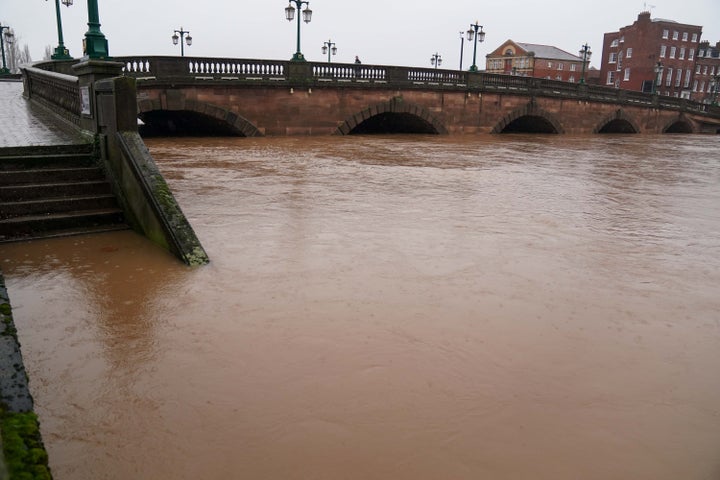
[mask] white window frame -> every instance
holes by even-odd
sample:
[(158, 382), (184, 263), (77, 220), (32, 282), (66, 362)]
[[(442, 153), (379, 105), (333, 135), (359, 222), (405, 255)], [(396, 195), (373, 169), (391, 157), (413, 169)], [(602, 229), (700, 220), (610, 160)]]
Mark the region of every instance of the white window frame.
[(672, 83), (672, 78), (673, 70), (670, 66), (667, 70), (666, 83), (666, 87), (671, 87)]
[(612, 64), (617, 63), (618, 55), (616, 52), (611, 52), (609, 55), (608, 63)]
[(679, 40), (679, 33), (678, 31), (674, 31), (673, 34), (673, 40)]
[(692, 36), (692, 40), (690, 40), (694, 43), (696, 43), (698, 40), (698, 35), (697, 33), (693, 33)]
[(670, 51), (669, 59), (675, 59), (676, 57), (677, 48), (675, 46), (671, 46)]
[(689, 33), (687, 32), (683, 32), (682, 39), (682, 41), (687, 42), (689, 38)]
[(680, 50), (679, 54), (679, 58), (680, 60), (684, 60), (685, 58), (686, 49), (683, 47), (681, 47)]
[(668, 29), (664, 29), (662, 34), (662, 38), (665, 39), (669, 39), (669, 31)]
[(661, 58), (665, 58), (667, 53), (667, 46), (665, 45), (661, 45), (660, 50), (660, 56)]
[(627, 48), (626, 51), (625, 58), (632, 58), (633, 48), (631, 47), (629, 48)]
[(623, 81), (628, 81), (630, 80), (631, 70), (629, 67), (624, 69), (624, 77)]
[(676, 88), (680, 87), (681, 83), (682, 83), (683, 71), (682, 69), (678, 69), (677, 68), (675, 78), (676, 76), (675, 82), (675, 86)]
[(688, 54), (688, 58), (690, 61), (694, 60), (695, 54), (694, 56), (695, 50), (692, 48), (690, 48)]
[(607, 77), (606, 85), (613, 85), (615, 84), (616, 72), (611, 70), (611, 71), (608, 72)]

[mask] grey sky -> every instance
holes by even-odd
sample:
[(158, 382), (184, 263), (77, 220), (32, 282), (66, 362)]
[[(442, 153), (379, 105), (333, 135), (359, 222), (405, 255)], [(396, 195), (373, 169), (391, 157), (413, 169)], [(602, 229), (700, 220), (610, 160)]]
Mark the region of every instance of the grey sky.
[[(470, 0), (431, 1), (427, 0), (373, 0), (351, 1), (310, 0), (314, 20), (309, 24), (302, 24), (302, 50), (308, 60), (319, 61), (326, 59), (321, 52), (322, 43), (330, 39), (337, 44), (338, 53), (333, 62), (352, 62), (356, 54), (367, 64), (430, 66), (430, 56), (437, 52), (443, 59), (442, 68), (459, 68), (460, 33), (477, 20), (487, 32), (485, 43), (478, 45), (478, 67), (485, 68), (485, 55), (507, 40), (552, 45), (575, 54), (583, 43), (588, 42), (594, 52), (592, 66), (599, 66), (603, 34), (633, 23), (646, 4), (654, 17), (703, 26), (702, 40), (720, 41), (720, 0), (651, 0), (647, 2), (632, 0), (547, 0), (543, 1), (513, 0), (482, 2)], [(284, 18), (285, 0), (98, 0), (102, 30), (109, 42), (110, 54), (117, 56), (143, 54), (180, 55), (180, 48), (170, 41), (174, 30), (183, 27), (192, 33), (193, 45), (186, 48), (186, 55), (245, 58), (289, 59), (295, 51), (296, 27)], [(34, 60), (41, 60), (46, 45), (57, 46), (54, 0), (0, 0), (0, 21), (12, 27), (20, 39), (20, 45), (28, 44)], [(70, 8), (61, 5), (66, 46), (74, 57), (82, 56), (82, 38), (87, 29), (87, 4), (85, 0), (77, 0)], [(472, 45), (466, 41), (464, 51), (464, 69), (472, 62)]]

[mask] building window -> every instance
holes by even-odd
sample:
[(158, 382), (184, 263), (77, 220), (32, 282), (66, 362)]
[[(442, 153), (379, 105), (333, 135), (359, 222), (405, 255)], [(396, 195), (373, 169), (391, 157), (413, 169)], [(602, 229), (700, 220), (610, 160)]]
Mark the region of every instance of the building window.
[(701, 65), (697, 65), (696, 68), (695, 74), (696, 72), (696, 74), (700, 74), (701, 70)]
[(692, 71), (689, 69), (685, 71), (685, 73), (684, 88), (688, 88), (690, 86), (691, 76)]
[(703, 75), (707, 75), (708, 73), (708, 67), (706, 64), (703, 69)]
[(614, 85), (615, 81), (615, 72), (613, 71), (609, 71), (607, 75), (607, 85)]
[(662, 83), (663, 76), (663, 72), (661, 70), (658, 74), (657, 80), (657, 84), (659, 87)]
[(670, 58), (673, 59), (676, 57), (676, 47), (672, 46), (670, 49)]
[(552, 68), (553, 64), (552, 62), (548, 62), (548, 67), (549, 69)]
[(693, 88), (693, 92), (697, 92), (698, 90), (698, 82), (696, 79), (694, 82)]
[(679, 58), (680, 60), (684, 60), (685, 58), (685, 54), (686, 50), (684, 47), (680, 49), (680, 53)]
[(617, 63), (618, 54), (614, 52), (611, 52), (609, 56), (609, 63)]
[(666, 86), (669, 87), (672, 85), (672, 78), (673, 70), (672, 68), (668, 68), (667, 71), (666, 82)]
[(678, 40), (679, 38), (679, 33), (678, 31), (674, 31), (673, 34), (673, 40)]
[(680, 87), (682, 80), (682, 76), (683, 72), (682, 69), (677, 69), (676, 76), (675, 87)]
[(661, 45), (660, 53), (660, 57), (663, 58), (667, 57), (666, 56), (667, 49), (666, 45)]
[(571, 63), (570, 66), (570, 71), (575, 72), (577, 68), (577, 64), (573, 63)]
[(556, 74), (555, 80), (560, 81), (562, 81), (562, 77), (559, 73), (557, 76)]
[(713, 76), (715, 75), (715, 66), (712, 66), (711, 69), (710, 75)]
[(703, 58), (704, 56), (704, 50), (700, 49), (702, 50), (699, 50), (698, 56), (699, 58)]
[(705, 80), (701, 81), (699, 89), (700, 92), (704, 92), (705, 88), (705, 81), (703, 81)]
[(632, 57), (633, 49), (631, 48), (627, 48), (625, 57), (627, 58), (631, 58)]
[(698, 40), (698, 35), (697, 33), (693, 33), (692, 38), (692, 42), (697, 42)]
[(669, 37), (669, 30), (665, 29), (663, 31), (662, 38), (664, 39), (668, 39)]
[(564, 70), (564, 63), (560, 62), (559, 61), (557, 68), (559, 70)]
[(574, 75), (571, 75), (568, 80), (571, 83), (575, 83), (575, 79)]
[(689, 60), (694, 60), (694, 49), (689, 49), (688, 56)]
[(688, 32), (683, 32), (682, 39), (683, 42), (687, 42), (689, 37), (689, 36)]
[(626, 68), (624, 72), (624, 81), (629, 81), (630, 79), (630, 68)]
[(610, 46), (613, 47), (618, 47), (619, 43), (618, 39), (614, 39), (616, 40), (613, 40)]

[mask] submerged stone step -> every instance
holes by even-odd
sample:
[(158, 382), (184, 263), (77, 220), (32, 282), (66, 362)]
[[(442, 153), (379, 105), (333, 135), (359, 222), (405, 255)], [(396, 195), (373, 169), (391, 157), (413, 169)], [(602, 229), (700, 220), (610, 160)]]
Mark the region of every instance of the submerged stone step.
[(45, 198), (49, 198), (68, 197), (82, 195), (86, 195), (107, 194), (112, 192), (109, 184), (105, 179), (92, 181), (57, 183), (0, 186), (0, 201), (7, 202), (29, 200), (35, 200)]
[(8, 218), (0, 220), (0, 241), (5, 241), (39, 235), (45, 232), (57, 232), (71, 230), (81, 230), (89, 228), (105, 227), (113, 225), (125, 225), (123, 213), (119, 208), (88, 210), (42, 215), (34, 215)]
[(12, 185), (35, 184), (85, 181), (96, 180), (105, 180), (104, 172), (98, 167), (92, 166), (80, 166), (82, 167), (64, 168), (52, 168), (32, 169), (10, 170), (0, 172), (0, 185), (8, 186)]
[(48, 198), (10, 202), (0, 202), (0, 218), (11, 218), (15, 217), (87, 210), (116, 208), (117, 204), (115, 198), (112, 194), (104, 194), (100, 195), (89, 195), (68, 197)]

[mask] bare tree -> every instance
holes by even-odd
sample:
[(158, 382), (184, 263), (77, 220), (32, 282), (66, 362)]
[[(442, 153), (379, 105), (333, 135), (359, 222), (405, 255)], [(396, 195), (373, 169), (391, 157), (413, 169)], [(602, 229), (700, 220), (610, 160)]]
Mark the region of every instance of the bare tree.
[(50, 45), (46, 45), (44, 55), (43, 60), (47, 61), (51, 60), (51, 57), (54, 51), (52, 46)]

